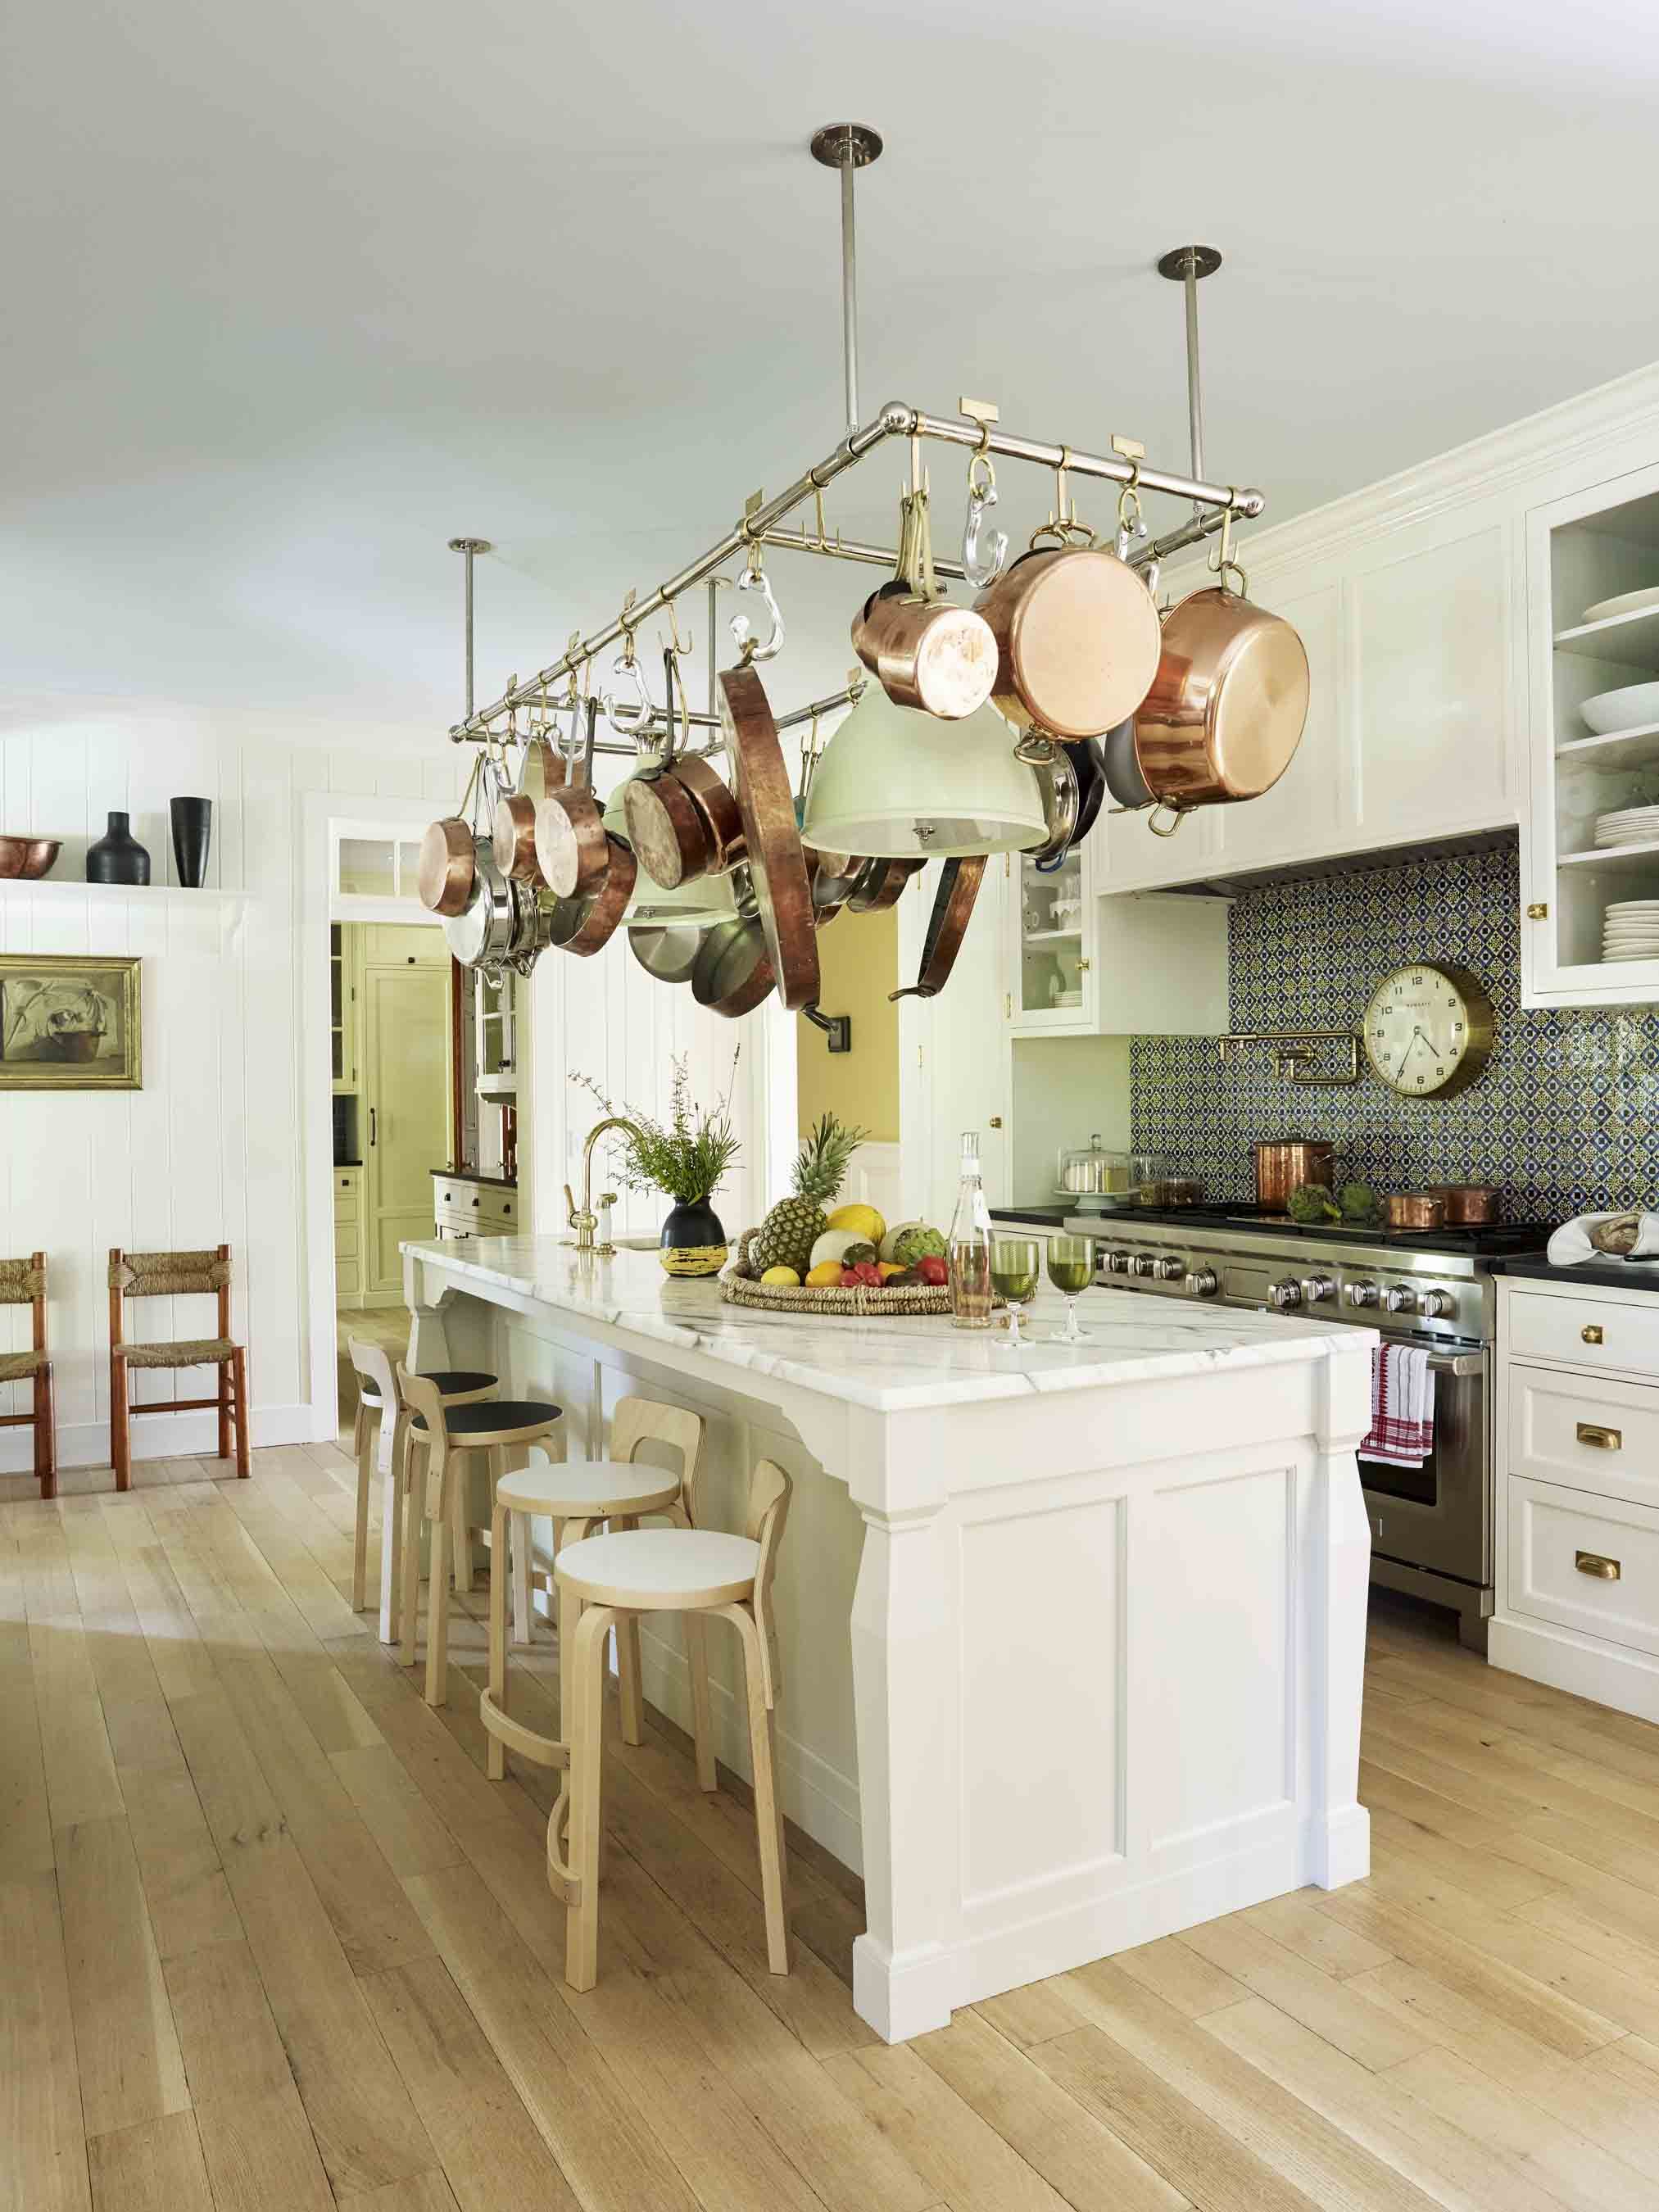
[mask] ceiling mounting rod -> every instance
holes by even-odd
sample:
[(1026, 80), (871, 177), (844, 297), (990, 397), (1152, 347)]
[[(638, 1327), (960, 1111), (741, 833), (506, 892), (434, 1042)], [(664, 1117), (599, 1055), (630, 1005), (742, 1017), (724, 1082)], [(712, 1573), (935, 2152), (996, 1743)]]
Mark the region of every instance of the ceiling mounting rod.
[(476, 537), (458, 537), (448, 541), (449, 550), (465, 554), (465, 596), (464, 602), (465, 713), (469, 721), (474, 714), (474, 562), (477, 555), (489, 553), (492, 549), (491, 542)]
[(1195, 478), (1202, 476), (1204, 432), (1200, 356), (1197, 289), (1199, 281), (1214, 273), (1221, 265), (1223, 258), (1218, 249), (1191, 244), (1164, 253), (1157, 263), (1158, 272), (1169, 280), (1183, 283), (1185, 300), (1185, 320), (1191, 472)]
[(854, 172), (880, 158), (884, 141), (873, 128), (860, 124), (840, 123), (822, 127), (811, 139), (810, 150), (816, 161), (840, 171), (844, 388), (847, 425), (850, 434), (860, 427), (856, 249), (854, 211)]

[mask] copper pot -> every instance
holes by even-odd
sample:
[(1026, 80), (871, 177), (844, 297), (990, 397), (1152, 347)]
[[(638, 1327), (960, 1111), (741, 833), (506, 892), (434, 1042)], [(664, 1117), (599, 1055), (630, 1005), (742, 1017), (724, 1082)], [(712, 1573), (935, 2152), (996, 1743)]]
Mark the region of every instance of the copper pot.
[(904, 496), (895, 580), (868, 598), (852, 627), (854, 648), (896, 704), (950, 720), (962, 720), (983, 706), (997, 678), (998, 644), (983, 614), (944, 599), (933, 569), (927, 492), (918, 487)]
[(1443, 1198), (1439, 1192), (1419, 1192), (1392, 1194), (1384, 1200), (1385, 1217), (1389, 1229), (1395, 1231), (1420, 1231), (1435, 1230), (1446, 1225), (1446, 1210)]
[(1334, 1146), (1331, 1141), (1293, 1139), (1259, 1142), (1253, 1146), (1258, 1204), (1268, 1212), (1285, 1212), (1291, 1191), (1304, 1184), (1333, 1185)]
[(1299, 745), (1309, 704), (1310, 677), (1305, 648), (1293, 627), (1224, 586), (1198, 590), (1176, 605), (1164, 618), (1161, 659), (1150, 689), (1134, 716), (1134, 751), (1141, 777), (1160, 804), (1179, 814), (1200, 805), (1234, 802), (1260, 796), (1282, 776)]
[(1501, 1209), (1501, 1192), (1497, 1186), (1470, 1184), (1431, 1186), (1430, 1194), (1438, 1196), (1444, 1203), (1444, 1221), (1447, 1225), (1486, 1225), (1498, 1222)]
[(993, 702), (1007, 720), (1067, 741), (1099, 737), (1135, 713), (1146, 696), (1158, 663), (1160, 634), (1156, 608), (1144, 580), (1115, 554), (1099, 547), (1069, 544), (1027, 552), (981, 592), (975, 603), (994, 635), (1000, 658)]

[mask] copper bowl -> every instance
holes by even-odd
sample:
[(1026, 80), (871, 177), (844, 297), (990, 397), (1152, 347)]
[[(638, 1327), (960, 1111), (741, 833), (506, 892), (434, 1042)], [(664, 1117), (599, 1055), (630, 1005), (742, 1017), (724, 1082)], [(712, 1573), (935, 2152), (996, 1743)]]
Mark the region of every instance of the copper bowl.
[(61, 841), (54, 838), (0, 836), (0, 880), (34, 880), (44, 877), (51, 871), (61, 849)]
[(1446, 1214), (1444, 1199), (1437, 1191), (1389, 1194), (1384, 1200), (1386, 1223), (1390, 1231), (1429, 1231), (1445, 1226)]
[(1489, 1225), (1498, 1221), (1501, 1207), (1501, 1194), (1498, 1187), (1473, 1184), (1431, 1186), (1430, 1194), (1440, 1197), (1444, 1204), (1446, 1225)]

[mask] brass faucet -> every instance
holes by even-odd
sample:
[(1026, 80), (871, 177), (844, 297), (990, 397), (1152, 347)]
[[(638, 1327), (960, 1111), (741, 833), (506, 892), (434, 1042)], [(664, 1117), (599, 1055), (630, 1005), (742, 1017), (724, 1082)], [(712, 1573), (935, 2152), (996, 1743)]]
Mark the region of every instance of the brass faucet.
[[(613, 1256), (616, 1248), (608, 1239), (604, 1244), (596, 1246), (593, 1234), (598, 1224), (592, 1197), (592, 1155), (596, 1140), (609, 1129), (625, 1129), (638, 1137), (638, 1127), (625, 1117), (612, 1116), (601, 1121), (588, 1132), (583, 1147), (583, 1189), (581, 1207), (577, 1208), (570, 1184), (564, 1185), (568, 1224), (575, 1232), (574, 1242), (577, 1251), (595, 1253), (597, 1256)], [(602, 1194), (599, 1204), (607, 1208), (616, 1204), (615, 1194)]]

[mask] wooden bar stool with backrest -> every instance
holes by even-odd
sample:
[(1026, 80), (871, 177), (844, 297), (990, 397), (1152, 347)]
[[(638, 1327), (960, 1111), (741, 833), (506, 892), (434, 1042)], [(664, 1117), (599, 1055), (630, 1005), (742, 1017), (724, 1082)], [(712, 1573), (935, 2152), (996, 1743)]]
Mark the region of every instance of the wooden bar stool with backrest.
[[(485, 1454), (492, 1501), (499, 1480), (522, 1462), (526, 1448), (553, 1437), (562, 1421), (562, 1408), (543, 1401), (499, 1399), (447, 1407), (436, 1383), (396, 1364), (395, 1382), (409, 1413), (410, 1501), (403, 1520), (404, 1579), (398, 1607), (404, 1625), (404, 1650), (412, 1654), (410, 1634), (418, 1599), (420, 1515), (414, 1503), (422, 1493), (431, 1535), (425, 1698), (433, 1706), (445, 1702), (447, 1656), (448, 1576), (457, 1488), (464, 1492), (472, 1454)], [(520, 1635), (527, 1639), (530, 1605), (527, 1572), (515, 1575), (514, 1605)]]
[[(404, 1502), (407, 1485), (409, 1410), (399, 1395), (390, 1356), (381, 1345), (348, 1337), (347, 1352), (356, 1376), (358, 1395), (352, 1443), (357, 1468), (352, 1607), (362, 1611), (367, 1601), (367, 1555), (371, 1481), (377, 1467), (381, 1478), (382, 1531), (379, 1609), (380, 1641), (389, 1643), (398, 1640), (398, 1593)], [(437, 1386), (446, 1407), (483, 1401), (495, 1395), (499, 1377), (482, 1370), (438, 1370), (426, 1376)], [(458, 1555), (467, 1540), (463, 1528), (451, 1528)], [(412, 1626), (406, 1631), (407, 1663), (413, 1663)], [(454, 1493), (457, 1507), (464, 1506), (459, 1484)]]
[[(744, 1537), (711, 1529), (672, 1528), (601, 1534), (561, 1548), (555, 1565), (562, 1613), (567, 1598), (579, 1607), (574, 1638), (560, 1655), (568, 1683), (562, 1707), (568, 1753), (568, 1783), (550, 1818), (547, 1843), (550, 1882), (568, 1905), (566, 1980), (578, 1992), (592, 1989), (597, 1978), (603, 1680), (605, 1637), (626, 1615), (669, 1611), (730, 1620), (738, 1629), (743, 1650), (769, 1965), (774, 1974), (789, 1972), (782, 1817), (775, 1784), (774, 1720), (780, 1676), (770, 1590), (793, 1486), (787, 1473), (765, 1459), (753, 1468)], [(561, 1855), (560, 1837), (568, 1795), (568, 1856)]]
[[(230, 1340), (230, 1254), (228, 1243), (212, 1250), (125, 1253), (112, 1247), (109, 1255), (111, 1449), (118, 1491), (130, 1487), (131, 1417), (216, 1408), (218, 1414), (218, 1457), (229, 1458), (234, 1424), (237, 1474), (245, 1479), (250, 1472), (246, 1352)], [(165, 1296), (192, 1296), (217, 1294), (219, 1334), (213, 1339), (129, 1344), (124, 1336), (123, 1313), (125, 1300)], [(134, 1368), (179, 1369), (206, 1365), (219, 1367), (219, 1383), (216, 1396), (140, 1405), (131, 1401), (130, 1373)]]
[[(531, 1547), (532, 1518), (548, 1518), (553, 1522), (555, 1565), (560, 1548), (583, 1540), (600, 1523), (618, 1530), (632, 1528), (641, 1516), (663, 1515), (683, 1529), (696, 1526), (696, 1481), (706, 1423), (690, 1410), (641, 1398), (618, 1401), (611, 1422), (611, 1455), (605, 1460), (556, 1462), (538, 1460), (501, 1480), (496, 1489), (492, 1523), (489, 1684), (480, 1698), (480, 1717), (490, 1735), (487, 1769), (492, 1780), (504, 1778), (506, 1753), (509, 1748), (544, 1766), (562, 1766), (566, 1761), (566, 1678), (579, 1607), (574, 1598), (560, 1607), (560, 1737), (549, 1738), (509, 1717), (507, 1692), (507, 1595), (509, 1551), (516, 1578), (525, 1559), (530, 1586), (555, 1590), (557, 1575), (540, 1565)], [(702, 1619), (690, 1615), (685, 1625), (696, 1735), (699, 1780), (707, 1790), (715, 1786), (705, 1642)], [(617, 1657), (623, 1738), (632, 1745), (643, 1739), (638, 1617), (629, 1616), (617, 1624)], [(679, 1455), (678, 1474), (638, 1460), (638, 1452), (649, 1443), (665, 1445)]]
[(0, 1382), (27, 1382), (32, 1385), (30, 1411), (0, 1415), (0, 1427), (30, 1425), (33, 1431), (33, 1472), (40, 1483), (42, 1498), (56, 1495), (52, 1369), (46, 1348), (46, 1254), (38, 1250), (27, 1258), (0, 1259), (0, 1304), (32, 1306), (33, 1349), (0, 1354)]

